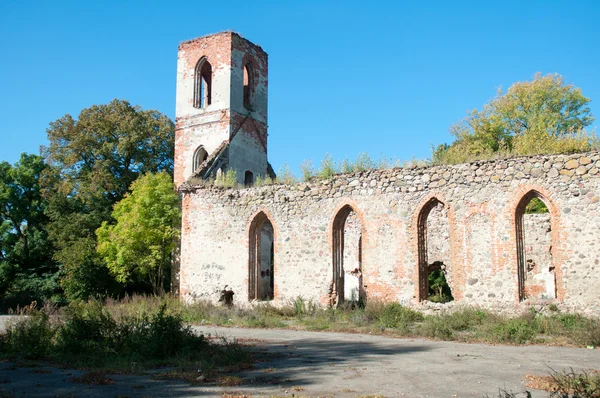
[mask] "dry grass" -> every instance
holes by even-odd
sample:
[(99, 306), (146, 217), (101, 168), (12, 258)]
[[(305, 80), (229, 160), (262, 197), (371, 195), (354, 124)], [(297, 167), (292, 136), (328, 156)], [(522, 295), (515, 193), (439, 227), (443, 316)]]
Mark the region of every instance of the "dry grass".
[(227, 387), (234, 386), (238, 386), (242, 384), (243, 380), (242, 378), (235, 376), (222, 376), (217, 378), (217, 385)]

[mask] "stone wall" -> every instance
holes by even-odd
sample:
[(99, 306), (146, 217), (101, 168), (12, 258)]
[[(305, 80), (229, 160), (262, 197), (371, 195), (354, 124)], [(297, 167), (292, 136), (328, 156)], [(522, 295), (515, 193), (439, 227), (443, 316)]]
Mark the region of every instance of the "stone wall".
[(274, 305), (285, 304), (298, 296), (326, 305), (330, 302), (333, 273), (332, 258), (333, 219), (340, 210), (349, 204), (355, 212), (362, 230), (361, 268), (363, 289), (368, 299), (394, 300), (407, 305), (419, 306), (419, 212), (434, 198), (442, 202), (447, 213), (451, 286), (455, 302), (504, 309), (523, 308), (519, 291), (519, 262), (516, 215), (519, 205), (532, 191), (547, 204), (551, 225), (552, 265), (556, 283), (556, 299), (549, 301), (567, 309), (600, 314), (600, 279), (597, 274), (600, 266), (600, 189), (599, 185), (600, 153), (573, 155), (538, 156), (446, 166), (365, 171), (291, 186), (278, 185), (245, 189), (231, 189), (182, 185), (183, 229), (181, 245), (180, 294), (185, 300), (206, 299), (216, 301), (225, 285), (234, 290), (236, 304), (243, 305), (248, 302), (249, 228), (254, 217), (262, 211), (272, 223), (274, 231)]

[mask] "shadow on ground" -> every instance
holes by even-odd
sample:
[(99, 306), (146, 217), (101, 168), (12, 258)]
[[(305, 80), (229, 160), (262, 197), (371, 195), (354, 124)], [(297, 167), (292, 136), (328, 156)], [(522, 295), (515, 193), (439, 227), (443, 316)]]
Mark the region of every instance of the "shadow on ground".
[(233, 374), (242, 379), (242, 386), (221, 387), (208, 383), (196, 385), (180, 380), (156, 380), (152, 378), (153, 371), (145, 375), (107, 375), (115, 384), (101, 385), (86, 385), (73, 382), (72, 378), (81, 376), (86, 371), (51, 367), (43, 364), (33, 367), (23, 367), (11, 362), (0, 363), (0, 398), (17, 397), (164, 397), (187, 397), (194, 396), (219, 397), (223, 392), (259, 395), (290, 395), (293, 391), (302, 391), (307, 387), (321, 384), (323, 380), (339, 375), (340, 369), (351, 378), (357, 374), (355, 367), (357, 363), (367, 366), (372, 366), (390, 357), (427, 350), (424, 346), (381, 345), (369, 342), (338, 341), (331, 339), (320, 341), (312, 339), (296, 339), (284, 342), (264, 342), (248, 348), (256, 354), (257, 361), (253, 370)]

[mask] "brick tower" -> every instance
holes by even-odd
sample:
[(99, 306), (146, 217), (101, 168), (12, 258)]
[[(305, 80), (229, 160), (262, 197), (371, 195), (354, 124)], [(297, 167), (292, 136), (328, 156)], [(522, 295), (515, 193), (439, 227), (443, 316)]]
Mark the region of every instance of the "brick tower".
[(236, 170), (237, 183), (251, 185), (257, 176), (275, 176), (267, 160), (267, 112), (268, 56), (261, 48), (231, 31), (226, 31), (180, 43), (178, 51), (176, 105), (176, 121), (174, 179), (178, 187), (186, 181), (212, 178), (231, 169)]

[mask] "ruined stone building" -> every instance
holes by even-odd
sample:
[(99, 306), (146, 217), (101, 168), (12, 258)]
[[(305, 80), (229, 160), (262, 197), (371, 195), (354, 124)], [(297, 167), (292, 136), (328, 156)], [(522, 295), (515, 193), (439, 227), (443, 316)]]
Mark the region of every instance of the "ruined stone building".
[[(209, 299), (217, 302), (223, 289), (232, 289), (235, 303), (241, 305), (257, 301), (272, 301), (275, 305), (286, 304), (300, 296), (324, 306), (365, 299), (395, 301), (412, 306), (427, 305), (434, 300), (504, 309), (522, 307), (533, 303), (554, 304), (562, 308), (600, 314), (600, 154), (544, 155), (444, 166), (397, 168), (386, 170), (367, 170), (294, 185), (251, 186), (258, 176), (274, 176), (267, 159), (267, 112), (268, 56), (261, 48), (232, 32), (224, 32), (181, 43), (178, 56), (176, 128), (175, 181), (182, 196), (182, 228), (179, 279), (180, 296), (185, 300)], [(204, 182), (235, 169), (239, 188), (221, 188)]]

